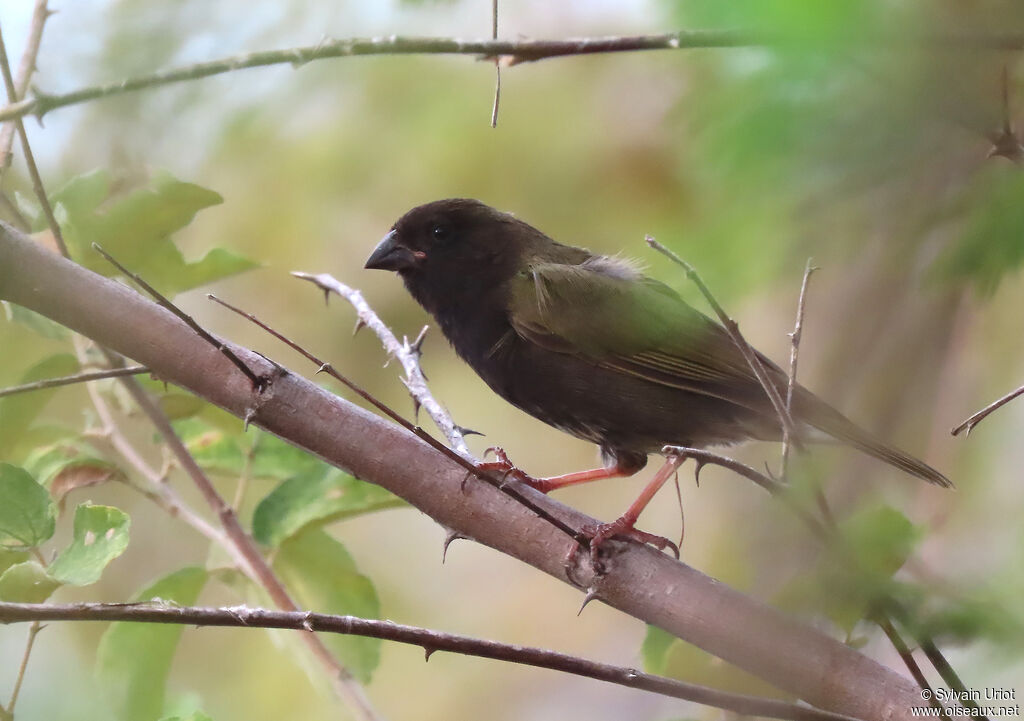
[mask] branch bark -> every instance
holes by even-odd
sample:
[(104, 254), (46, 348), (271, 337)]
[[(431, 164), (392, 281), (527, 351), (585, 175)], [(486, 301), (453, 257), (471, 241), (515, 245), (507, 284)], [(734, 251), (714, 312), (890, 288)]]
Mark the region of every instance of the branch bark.
[[(40, 118), (54, 109), (149, 88), (198, 79), (249, 68), (283, 64), (298, 66), (320, 59), (373, 55), (467, 55), (511, 65), (559, 57), (641, 51), (710, 48), (761, 47), (797, 42), (826, 46), (830, 38), (752, 30), (720, 29), (716, 30), (686, 30), (652, 35), (551, 39), (500, 40), (496, 39), (465, 40), (454, 38), (389, 36), (385, 37), (330, 39), (311, 46), (264, 51), (234, 56), (85, 88), (62, 94), (37, 94), (0, 108), (0, 123), (33, 114)], [(898, 31), (865, 34), (855, 38), (839, 38), (847, 42), (855, 41), (867, 48), (933, 48), (938, 50), (965, 49), (996, 51), (1024, 50), (1024, 34), (1012, 32), (1000, 33), (966, 33), (947, 31), (911, 33)]]
[(726, 692), (641, 672), (635, 669), (608, 665), (545, 649), (519, 646), (378, 620), (305, 612), (288, 612), (246, 607), (212, 608), (148, 603), (128, 604), (121, 603), (29, 604), (0, 602), (0, 624), (31, 621), (36, 629), (41, 621), (110, 621), (175, 624), (212, 627), (269, 628), (363, 636), (423, 647), (428, 661), (433, 652), (443, 651), (549, 669), (725, 709), (737, 714), (804, 721), (855, 721), (850, 717), (776, 700)]
[[(8, 226), (0, 223), (0, 297), (39, 312), (148, 367), (158, 375), (359, 477), (387, 488), (445, 526), (572, 584), (563, 563), (573, 540), (492, 486), (465, 481), (465, 470), (411, 434), (291, 373), (278, 371), (264, 358), (241, 347), (232, 347), (251, 369), (273, 381), (260, 392), (219, 352), (176, 317), (117, 282), (102, 277), (49, 252)], [(911, 707), (921, 703), (918, 688), (908, 679), (826, 635), (652, 549), (629, 543), (609, 542), (608, 574), (598, 577), (588, 568), (576, 569), (572, 576), (606, 604), (661, 628), (792, 693), (816, 706), (872, 721), (911, 720)], [(520, 491), (555, 517), (576, 528), (595, 520), (525, 487)]]

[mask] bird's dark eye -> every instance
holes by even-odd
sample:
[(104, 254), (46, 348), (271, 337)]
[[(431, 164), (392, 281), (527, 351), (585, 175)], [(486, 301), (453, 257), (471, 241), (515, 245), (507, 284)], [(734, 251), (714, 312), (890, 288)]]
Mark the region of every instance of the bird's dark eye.
[(449, 235), (449, 231), (445, 226), (441, 225), (435, 225), (432, 229), (432, 233), (433, 237), (437, 240), (445, 240)]

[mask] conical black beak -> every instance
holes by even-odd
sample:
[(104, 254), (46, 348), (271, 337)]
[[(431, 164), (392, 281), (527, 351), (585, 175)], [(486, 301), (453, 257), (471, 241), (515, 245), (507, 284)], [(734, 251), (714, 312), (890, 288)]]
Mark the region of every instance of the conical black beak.
[(415, 256), (411, 250), (396, 241), (396, 231), (392, 230), (380, 242), (367, 260), (364, 267), (368, 269), (375, 269), (397, 271), (411, 267), (415, 261)]

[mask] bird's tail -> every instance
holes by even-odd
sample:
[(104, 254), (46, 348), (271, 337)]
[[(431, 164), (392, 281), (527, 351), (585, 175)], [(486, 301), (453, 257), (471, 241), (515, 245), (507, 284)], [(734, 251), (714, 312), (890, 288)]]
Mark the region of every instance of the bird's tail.
[(943, 487), (952, 487), (953, 483), (944, 475), (922, 461), (895, 447), (879, 439), (855, 424), (829, 405), (801, 387), (793, 401), (798, 404), (796, 415), (808, 424), (838, 440), (921, 479)]

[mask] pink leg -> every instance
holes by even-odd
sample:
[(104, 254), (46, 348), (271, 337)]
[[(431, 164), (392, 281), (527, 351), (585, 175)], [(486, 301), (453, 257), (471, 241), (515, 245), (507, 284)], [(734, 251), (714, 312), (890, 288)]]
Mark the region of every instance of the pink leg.
[(668, 539), (643, 532), (634, 528), (639, 516), (668, 479), (673, 475), (684, 459), (677, 456), (670, 456), (637, 498), (620, 518), (610, 523), (582, 528), (583, 533), (591, 538), (590, 549), (591, 558), (596, 568), (599, 564), (599, 550), (601, 545), (610, 538), (617, 536), (624, 536), (645, 544), (650, 544), (661, 550), (671, 548), (678, 559), (679, 556), (678, 547)]
[(497, 458), (496, 462), (487, 462), (479, 464), (478, 468), (485, 471), (500, 471), (507, 477), (513, 477), (525, 483), (535, 489), (546, 494), (552, 491), (564, 487), (609, 478), (630, 476), (636, 473), (638, 469), (627, 467), (617, 464), (613, 466), (570, 473), (548, 478), (534, 478), (514, 466), (503, 450), (499, 448), (492, 448)]

